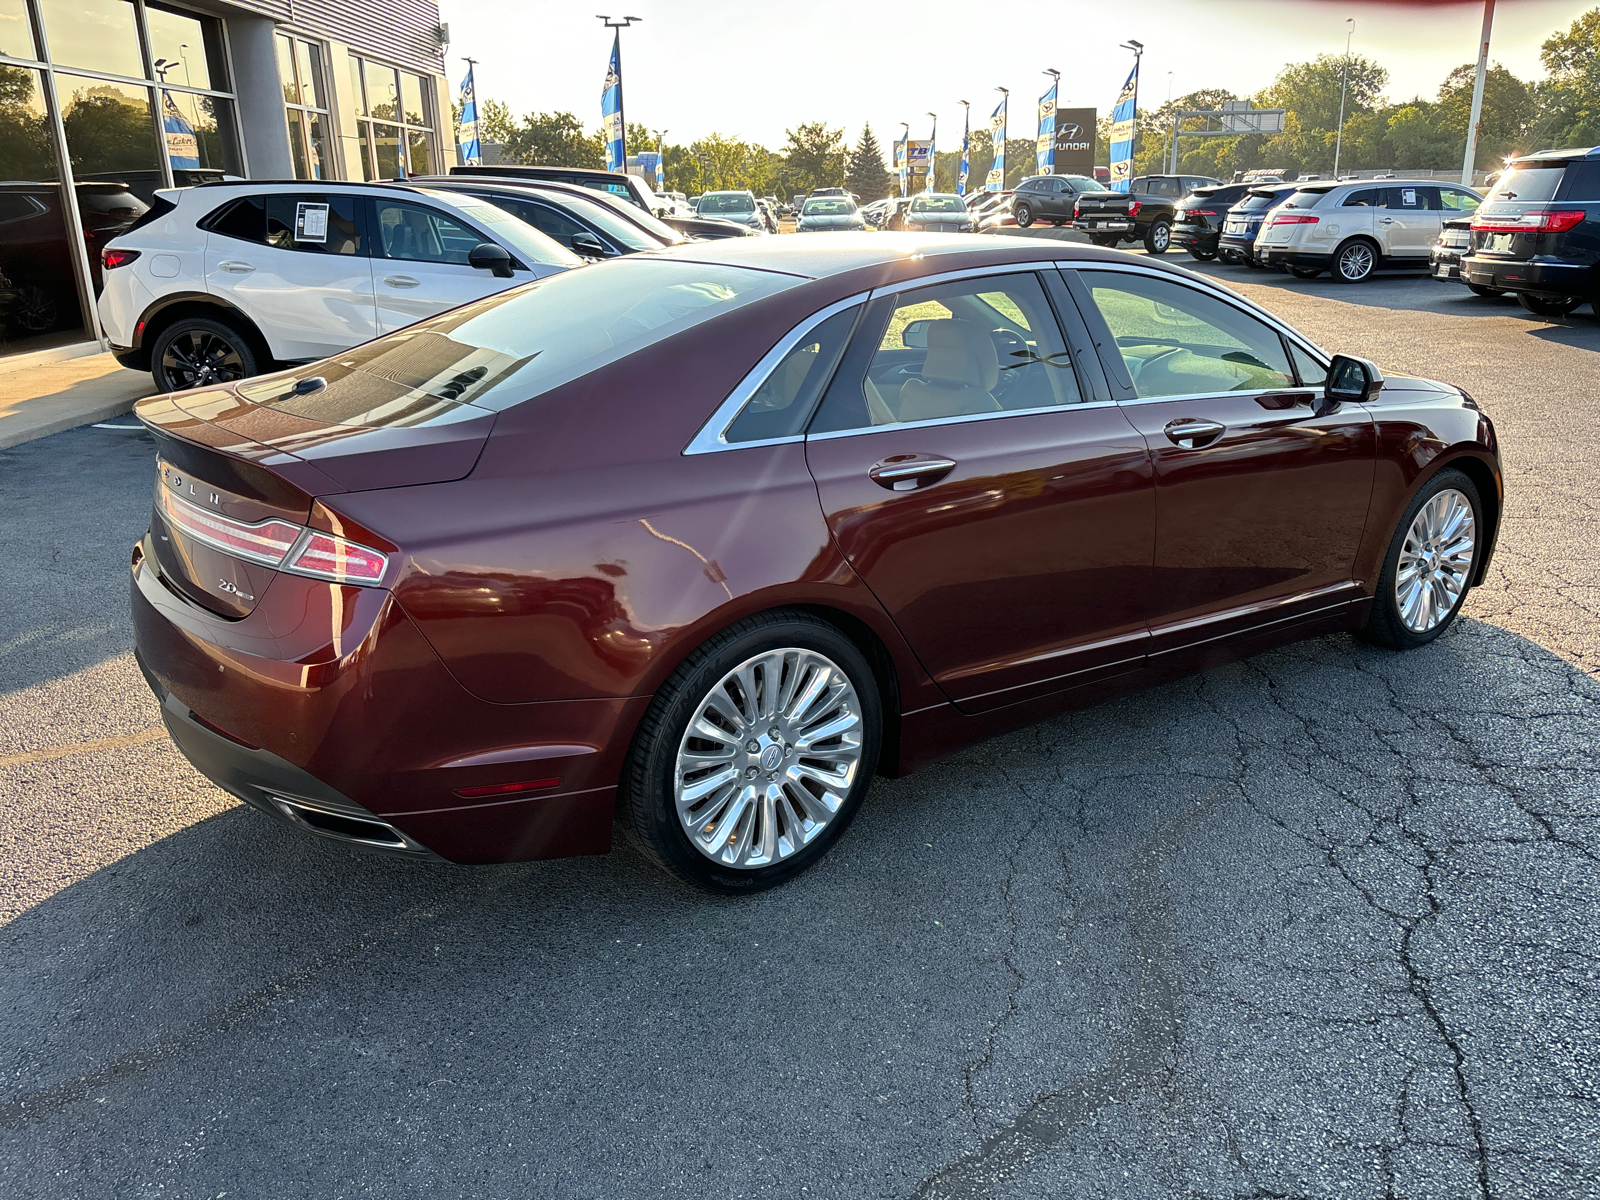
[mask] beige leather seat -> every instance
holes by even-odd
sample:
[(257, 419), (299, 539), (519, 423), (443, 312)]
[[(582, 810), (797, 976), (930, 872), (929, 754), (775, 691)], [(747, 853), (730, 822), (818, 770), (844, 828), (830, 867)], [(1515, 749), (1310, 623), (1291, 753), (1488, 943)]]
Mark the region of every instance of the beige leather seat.
[(954, 318), (931, 321), (927, 327), (928, 350), (920, 378), (907, 379), (900, 392), (898, 411), (900, 421), (907, 422), (1002, 411), (991, 391), (998, 379), (998, 357), (989, 334), (975, 322)]

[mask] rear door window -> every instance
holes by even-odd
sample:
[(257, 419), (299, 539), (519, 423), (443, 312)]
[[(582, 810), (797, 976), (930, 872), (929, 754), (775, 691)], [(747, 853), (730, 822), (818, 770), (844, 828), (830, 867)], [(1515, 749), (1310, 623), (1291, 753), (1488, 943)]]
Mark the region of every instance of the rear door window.
[(1431, 207), (1428, 203), (1428, 188), (1416, 186), (1397, 186), (1383, 189), (1383, 196), (1380, 207), (1393, 210), (1426, 211)]
[(859, 305), (829, 317), (807, 332), (758, 386), (723, 437), (729, 444), (788, 437), (802, 433), (818, 398), (827, 383), (861, 311)]
[(1387, 189), (1362, 189), (1349, 193), (1341, 205), (1348, 207), (1379, 207), (1383, 205), (1383, 198)]
[(1446, 212), (1462, 214), (1469, 214), (1477, 210), (1481, 202), (1478, 197), (1462, 189), (1441, 186), (1438, 190), (1441, 209)]
[(354, 196), (322, 193), (288, 193), (242, 197), (215, 214), (204, 225), (209, 231), (240, 240), (296, 252), (353, 256), (366, 255), (360, 198)]
[(1586, 160), (1572, 163), (1566, 167), (1561, 185), (1558, 191), (1558, 198), (1563, 201), (1588, 202), (1600, 202), (1600, 160)]

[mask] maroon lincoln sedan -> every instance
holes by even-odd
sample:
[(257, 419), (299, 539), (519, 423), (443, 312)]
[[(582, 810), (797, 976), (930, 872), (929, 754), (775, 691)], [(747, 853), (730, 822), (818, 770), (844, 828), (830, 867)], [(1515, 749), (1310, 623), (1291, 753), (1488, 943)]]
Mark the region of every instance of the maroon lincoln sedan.
[(174, 739), (199, 770), (246, 803), (317, 835), (415, 856), (475, 863), (606, 852), (617, 816), (650, 856), (684, 881), (744, 893), (778, 883), (815, 861), (844, 830), (872, 781), (1051, 713), (1310, 635), (1346, 629), (1398, 651), (1438, 637), (1486, 569), (1501, 511), (1502, 479), (1493, 425), (1464, 391), (1329, 354), (1255, 305), (1195, 274), (1107, 250), (1001, 238), (826, 235), (697, 243), (579, 269), (468, 305), (304, 368), (146, 401), (137, 410), (159, 446), (153, 522), (131, 557), (137, 653)]

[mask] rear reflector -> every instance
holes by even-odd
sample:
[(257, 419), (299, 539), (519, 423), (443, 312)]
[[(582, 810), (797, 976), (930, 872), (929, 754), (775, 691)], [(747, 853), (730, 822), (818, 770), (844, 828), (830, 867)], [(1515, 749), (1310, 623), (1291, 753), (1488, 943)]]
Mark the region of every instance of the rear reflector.
[(1278, 212), (1271, 219), (1270, 224), (1277, 225), (1313, 224), (1320, 222), (1316, 215), (1302, 214), (1295, 214)]
[(387, 557), (380, 552), (336, 536), (277, 519), (248, 524), (205, 509), (182, 499), (168, 488), (158, 485), (158, 504), (169, 525), (186, 536), (240, 559), (291, 572), (355, 585), (374, 585), (380, 583), (387, 569)]
[(502, 797), (524, 792), (547, 790), (559, 786), (560, 782), (559, 778), (545, 779), (475, 787), (454, 790), (457, 796), (466, 799)]

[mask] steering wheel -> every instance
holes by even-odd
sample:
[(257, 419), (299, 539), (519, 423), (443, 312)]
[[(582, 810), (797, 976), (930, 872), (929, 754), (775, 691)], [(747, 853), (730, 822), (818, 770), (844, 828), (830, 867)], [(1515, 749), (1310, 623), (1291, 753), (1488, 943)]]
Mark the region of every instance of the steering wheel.
[(1139, 362), (1137, 369), (1130, 370), (1130, 376), (1136, 382), (1145, 370), (1153, 363), (1181, 351), (1184, 347), (1169, 347), (1146, 358)]
[(1000, 367), (997, 382), (991, 393), (998, 398), (1006, 393), (1014, 386), (1019, 376), (1021, 367), (1031, 361), (1032, 355), (1026, 342), (1011, 330), (1001, 328), (990, 330), (990, 337), (994, 344)]

